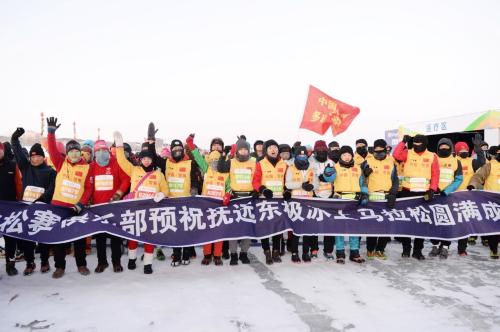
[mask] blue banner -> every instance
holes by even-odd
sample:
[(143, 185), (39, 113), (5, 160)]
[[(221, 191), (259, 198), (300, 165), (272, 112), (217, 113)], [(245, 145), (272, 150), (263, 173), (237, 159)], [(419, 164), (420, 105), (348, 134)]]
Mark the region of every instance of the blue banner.
[(174, 247), (204, 244), (222, 240), (246, 238), (263, 238), (289, 230), (298, 235), (405, 236), (450, 240), (458, 239), (473, 235), (485, 235), (500, 234), (500, 194), (486, 191), (463, 191), (444, 197), (436, 197), (430, 202), (425, 202), (422, 197), (398, 199), (394, 209), (387, 208), (385, 202), (371, 202), (365, 207), (360, 207), (357, 201), (328, 199), (294, 199), (287, 201), (280, 199), (258, 199), (244, 198), (231, 201), (230, 206), (223, 206), (219, 200), (199, 196), (169, 199), (156, 203), (150, 199), (140, 200), (130, 200), (87, 207), (79, 216), (74, 216), (71, 209), (40, 203), (32, 203), (0, 201), (0, 234), (43, 243), (62, 243), (104, 232), (124, 238), (152, 244)]

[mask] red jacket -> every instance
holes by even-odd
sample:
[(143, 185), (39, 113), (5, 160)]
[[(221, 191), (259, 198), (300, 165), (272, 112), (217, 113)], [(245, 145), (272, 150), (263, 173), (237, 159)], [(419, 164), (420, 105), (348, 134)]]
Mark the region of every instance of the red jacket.
[[(57, 148), (55, 134), (49, 133), (48, 136), (48, 149), (50, 156), (50, 158), (57, 172), (59, 173), (66, 158), (62, 155), (60, 153)], [(85, 180), (84, 191), (79, 203), (86, 205), (89, 203), (90, 198), (92, 194), (93, 181), (91, 169), (90, 168)], [(74, 205), (63, 202), (55, 200), (52, 200), (51, 204), (61, 206), (68, 207), (72, 207)], [(79, 165), (85, 165), (87, 164), (83, 158), (77, 163)], [(69, 167), (77, 164), (73, 164), (68, 160)]]
[[(430, 189), (436, 192), (438, 191), (438, 187), (440, 175), (440, 170), (438, 158), (434, 153), (434, 158), (431, 167), (431, 172)], [(408, 154), (408, 150), (404, 142), (400, 142), (394, 150), (393, 155), (395, 159), (401, 162), (406, 162)], [(423, 152), (417, 154), (421, 155)]]
[[(90, 164), (91, 170), (94, 177), (94, 184), (92, 188), (92, 204), (99, 204), (109, 202), (113, 195), (117, 192), (119, 192), (121, 196), (127, 191), (130, 185), (130, 178), (119, 166), (115, 157), (111, 157), (108, 166), (101, 167), (94, 161)], [(107, 190), (102, 187), (103, 176), (112, 176), (112, 188)]]

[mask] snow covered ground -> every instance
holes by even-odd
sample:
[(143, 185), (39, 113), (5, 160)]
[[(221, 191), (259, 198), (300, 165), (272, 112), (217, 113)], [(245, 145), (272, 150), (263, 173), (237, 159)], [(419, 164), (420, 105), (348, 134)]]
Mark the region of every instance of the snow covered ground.
[[(309, 264), (292, 264), (288, 253), (284, 258), (284, 263), (266, 267), (260, 247), (251, 247), (252, 265), (229, 266), (227, 260), (222, 267), (200, 265), (201, 248), (197, 248), (198, 258), (188, 266), (172, 268), (169, 260), (162, 262), (154, 260), (154, 275), (147, 276), (142, 273), (142, 264), (135, 270), (116, 274), (110, 269), (99, 275), (93, 273), (86, 278), (77, 274), (73, 257), (68, 257), (68, 266), (65, 277), (54, 281), (50, 274), (42, 275), (38, 272), (31, 276), (8, 277), (5, 273), (5, 262), (0, 262), (0, 331), (225, 331), (454, 331), (500, 331), (500, 262), (488, 258), (488, 249), (479, 245), (469, 247), (469, 257), (461, 258), (456, 255), (456, 243), (452, 244), (452, 254), (446, 262), (436, 259), (419, 262), (400, 258), (401, 245), (393, 241), (388, 246), (389, 259), (385, 261), (370, 261), (362, 265), (349, 262), (342, 266), (321, 257)], [(92, 272), (96, 265), (95, 248), (94, 253), (87, 258)], [(17, 264), (21, 274), (24, 267), (24, 261)], [(426, 242), (425, 254), (429, 251), (430, 243)], [(121, 262), (126, 265), (125, 256)]]

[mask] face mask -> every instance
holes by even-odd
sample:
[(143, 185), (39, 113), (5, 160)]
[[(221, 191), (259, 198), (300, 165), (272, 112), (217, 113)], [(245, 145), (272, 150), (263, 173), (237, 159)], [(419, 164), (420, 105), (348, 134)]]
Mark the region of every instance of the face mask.
[(368, 151), (366, 147), (364, 146), (360, 147), (358, 147), (356, 148), (356, 152), (363, 157), (365, 157), (367, 155)]
[(328, 157), (336, 163), (339, 161), (340, 155), (340, 151), (338, 150), (333, 150), (329, 152)]
[(413, 145), (413, 148), (415, 152), (420, 153), (425, 151), (426, 150), (426, 146), (423, 144), (419, 144), (421, 145)]
[(81, 152), (77, 150), (72, 150), (70, 151), (69, 151), (67, 156), (70, 162), (74, 164), (77, 163), (81, 160)]
[(327, 159), (328, 155), (327, 151), (317, 151), (313, 153), (315, 154), (315, 159), (320, 162), (325, 162)]
[(342, 167), (349, 168), (353, 166), (354, 166), (354, 159), (352, 159), (348, 162), (345, 162), (341, 159), (339, 159), (339, 163)]
[(102, 167), (108, 166), (110, 158), (110, 154), (109, 151), (105, 150), (97, 150), (95, 154), (95, 159), (98, 165)]
[(451, 149), (438, 149), (438, 156), (442, 158), (446, 158), (450, 156), (452, 152)]
[(245, 162), (249, 160), (250, 156), (249, 154), (244, 155), (244, 156), (239, 154), (237, 151), (236, 155), (236, 159), (241, 162)]
[(384, 160), (386, 157), (387, 156), (387, 152), (385, 151), (379, 151), (381, 152), (374, 151), (373, 155), (376, 160)]
[(296, 167), (300, 170), (303, 170), (308, 168), (309, 167), (309, 163), (307, 155), (299, 155), (294, 158), (294, 163)]
[(500, 162), (500, 155), (498, 152), (496, 155), (496, 160)]
[(464, 159), (469, 157), (469, 153), (467, 152), (461, 152), (460, 151), (459, 156)]
[(184, 151), (182, 150), (176, 150), (172, 152), (172, 157), (175, 161), (179, 161), (183, 159), (184, 155)]

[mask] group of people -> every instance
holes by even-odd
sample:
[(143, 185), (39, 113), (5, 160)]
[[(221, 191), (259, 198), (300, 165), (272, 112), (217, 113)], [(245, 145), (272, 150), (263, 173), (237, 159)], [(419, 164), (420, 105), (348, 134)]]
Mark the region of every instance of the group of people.
[[(140, 152), (134, 154), (119, 132), (114, 133), (114, 143), (111, 147), (103, 140), (79, 142), (70, 139), (63, 150), (56, 140), (56, 132), (60, 125), (55, 117), (47, 118), (48, 157), (40, 144), (34, 144), (27, 152), (19, 142), (25, 130), (19, 127), (12, 135), (10, 144), (0, 144), (0, 200), (42, 202), (72, 209), (75, 215), (81, 214), (83, 206), (137, 198), (151, 198), (156, 202), (169, 198), (197, 195), (219, 198), (226, 206), (232, 199), (240, 197), (289, 199), (293, 198), (354, 199), (364, 206), (370, 201), (385, 201), (389, 208), (394, 208), (398, 197), (421, 197), (428, 202), (438, 195), (449, 195), (454, 191), (481, 189), (500, 192), (500, 146), (489, 147), (477, 134), (470, 145), (466, 142), (453, 142), (446, 138), (439, 140), (435, 153), (429, 151), (428, 139), (425, 135), (407, 136), (392, 150), (385, 140), (377, 139), (370, 148), (365, 139), (358, 139), (354, 148), (334, 142), (316, 141), (312, 149), (297, 142), (293, 145), (279, 144), (274, 140), (256, 141), (252, 149), (245, 136), (239, 136), (235, 143), (226, 146), (221, 138), (213, 138), (208, 151), (202, 151), (195, 143), (195, 135), (191, 134), (183, 141), (174, 138), (167, 154), (157, 155), (154, 123), (148, 126), (148, 140), (143, 143)], [(299, 237), (289, 232), (260, 240), (267, 264), (281, 263), (285, 250), (291, 251), (291, 262), (308, 262), (318, 257), (319, 245), (318, 236), (302, 236), (302, 254), (299, 255)], [(78, 272), (83, 275), (89, 275), (86, 258), (86, 238), (67, 243), (52, 245), (38, 243), (42, 273), (50, 272), (49, 249), (53, 248), (55, 265), (53, 278), (61, 278), (65, 273), (67, 249), (72, 244)], [(251, 242), (250, 238), (203, 245), (202, 265), (223, 265), (223, 259), (229, 259), (229, 265), (249, 264), (248, 252)], [(35, 243), (4, 236), (7, 275), (19, 274), (15, 266), (16, 249), (22, 249), (26, 261), (25, 276), (35, 272)], [(123, 239), (108, 234), (95, 235), (98, 262), (95, 272), (100, 274), (109, 267), (106, 253), (107, 239), (111, 240), (111, 261), (114, 272), (123, 272), (121, 262)], [(346, 261), (344, 236), (323, 236), (323, 256), (342, 264)], [(412, 247), (411, 238), (396, 238), (402, 245), (402, 257), (424, 260), (424, 239), (414, 238)], [(366, 258), (371, 259), (386, 259), (385, 249), (390, 237), (366, 237)], [(196, 254), (195, 247), (174, 248), (171, 258), (171, 266), (188, 265)], [(356, 263), (365, 262), (360, 250), (360, 236), (348, 236), (349, 260)], [(451, 241), (431, 240), (433, 245), (428, 256), (447, 259)], [(151, 274), (155, 249), (152, 244), (144, 244), (143, 267), (145, 274)], [(137, 269), (138, 242), (128, 241), (128, 270)], [(499, 234), (484, 239), (489, 245), (491, 259), (498, 259)], [(466, 257), (468, 242), (475, 241), (472, 237), (458, 240), (458, 255)], [(166, 259), (161, 248), (156, 248), (156, 257), (161, 260)]]

